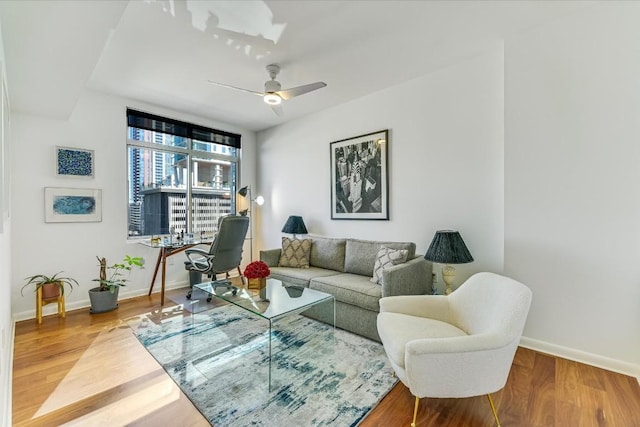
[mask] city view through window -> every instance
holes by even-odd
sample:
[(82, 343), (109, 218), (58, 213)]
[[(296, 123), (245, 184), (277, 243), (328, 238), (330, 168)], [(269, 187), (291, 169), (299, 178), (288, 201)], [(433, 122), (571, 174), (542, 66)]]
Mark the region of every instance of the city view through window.
[[(235, 199), (240, 146), (240, 136), (202, 128), (187, 132), (179, 126), (186, 124), (154, 116), (145, 117), (144, 113), (128, 110), (128, 207), (128, 234), (130, 238), (176, 234), (192, 234), (197, 238), (211, 235), (216, 232), (219, 217), (236, 212)], [(207, 139), (217, 142), (203, 141), (175, 134), (205, 135)]]

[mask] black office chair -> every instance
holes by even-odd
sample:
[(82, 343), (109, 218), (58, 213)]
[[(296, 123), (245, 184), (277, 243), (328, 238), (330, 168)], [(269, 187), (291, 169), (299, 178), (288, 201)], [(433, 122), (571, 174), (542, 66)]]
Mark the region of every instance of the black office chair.
[[(221, 218), (216, 236), (208, 251), (200, 248), (191, 248), (186, 250), (185, 253), (188, 259), (185, 263), (185, 268), (194, 271), (206, 274), (216, 281), (218, 274), (226, 273), (226, 279), (229, 278), (229, 271), (237, 269), (243, 284), (244, 280), (240, 268), (242, 257), (243, 246), (249, 225), (249, 218), (245, 216), (240, 216), (230, 215)], [(215, 283), (215, 287), (224, 286), (237, 292), (237, 287), (233, 286), (229, 280)], [(187, 299), (191, 298), (193, 289), (191, 288), (187, 295)], [(206, 300), (210, 301), (210, 297)]]

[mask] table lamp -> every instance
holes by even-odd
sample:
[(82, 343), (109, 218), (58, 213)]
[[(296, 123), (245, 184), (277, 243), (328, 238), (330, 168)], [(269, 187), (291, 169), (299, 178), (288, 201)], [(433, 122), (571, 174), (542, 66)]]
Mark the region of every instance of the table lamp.
[(293, 234), (293, 238), (296, 239), (296, 234), (308, 234), (308, 232), (301, 216), (289, 216), (289, 217), (282, 230), (283, 233)]
[(448, 264), (459, 264), (472, 262), (473, 258), (466, 246), (459, 232), (450, 230), (440, 230), (436, 232), (424, 258), (430, 261), (445, 264), (442, 269), (442, 276), (446, 286), (445, 294), (449, 295), (452, 291), (451, 285), (455, 276), (455, 268)]

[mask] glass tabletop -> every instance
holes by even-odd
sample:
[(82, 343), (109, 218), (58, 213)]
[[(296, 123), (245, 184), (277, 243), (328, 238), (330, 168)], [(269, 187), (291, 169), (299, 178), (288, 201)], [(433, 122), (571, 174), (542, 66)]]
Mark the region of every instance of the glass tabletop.
[(266, 319), (273, 320), (296, 311), (300, 312), (325, 301), (332, 300), (334, 296), (315, 290), (290, 284), (286, 284), (276, 279), (267, 279), (266, 288), (266, 300), (262, 301), (259, 296), (244, 288), (235, 287), (225, 280), (212, 281), (194, 285), (195, 287), (204, 291), (211, 295), (240, 307)]
[(146, 246), (157, 248), (165, 248), (172, 249), (179, 248), (185, 246), (192, 246), (200, 244), (209, 244), (213, 242), (213, 237), (197, 238), (185, 238), (186, 239), (180, 240), (167, 241), (160, 239), (142, 239), (136, 242)]

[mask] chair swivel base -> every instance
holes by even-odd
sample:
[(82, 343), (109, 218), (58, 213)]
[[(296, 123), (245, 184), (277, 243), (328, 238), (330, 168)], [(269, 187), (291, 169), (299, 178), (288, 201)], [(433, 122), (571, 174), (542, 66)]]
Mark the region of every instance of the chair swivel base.
[[(227, 289), (231, 289), (234, 296), (236, 295), (238, 291), (238, 287), (234, 286), (231, 282), (231, 281), (227, 279), (222, 279), (224, 280), (216, 280), (212, 282), (212, 287), (214, 290), (218, 287), (226, 287)], [(193, 288), (191, 288), (188, 293), (187, 292), (186, 298), (190, 300), (192, 297)], [(208, 294), (207, 298), (207, 302), (210, 302), (212, 300), (212, 296)]]

